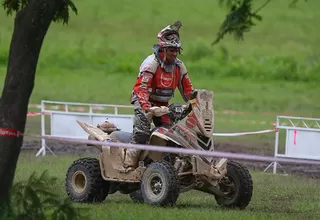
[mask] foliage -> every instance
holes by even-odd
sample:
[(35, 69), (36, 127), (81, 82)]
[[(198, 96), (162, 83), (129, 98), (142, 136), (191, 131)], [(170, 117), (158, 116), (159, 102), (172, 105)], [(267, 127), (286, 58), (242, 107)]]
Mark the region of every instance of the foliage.
[(75, 208), (72, 204), (69, 199), (61, 199), (57, 193), (56, 195), (56, 190), (57, 178), (49, 176), (47, 171), (44, 171), (39, 177), (34, 171), (28, 180), (22, 181), (15, 183), (11, 190), (11, 201), (8, 209), (4, 213), (4, 219), (13, 220), (13, 219), (36, 220), (34, 219), (51, 220), (69, 220), (78, 219), (82, 217), (79, 213), (80, 209)]
[[(320, 67), (320, 63), (319, 56), (311, 57), (307, 57), (303, 60), (288, 56), (258, 56), (236, 55), (231, 51), (224, 47), (217, 47), (213, 48), (201, 42), (195, 42), (182, 57), (183, 61), (188, 64), (188, 69), (192, 77), (196, 75), (210, 79), (224, 77), (240, 77), (244, 79), (261, 80), (275, 80), (297, 82), (312, 82), (320, 79), (319, 71)], [(39, 77), (45, 72), (55, 69), (55, 72), (59, 72), (63, 69), (69, 71), (87, 71), (89, 70), (94, 72), (107, 70), (107, 72), (121, 74), (124, 76), (131, 76), (135, 77), (135, 73), (141, 61), (141, 56), (137, 53), (116, 54), (100, 63), (100, 54), (80, 53), (80, 49), (73, 52), (65, 51), (63, 49), (48, 55), (39, 62)], [(55, 77), (52, 73), (51, 78)]]
[(188, 67), (191, 73), (201, 76), (206, 75), (206, 77), (240, 77), (244, 79), (281, 81), (302, 82), (309, 82), (320, 81), (320, 77), (318, 73), (320, 68), (320, 64), (319, 60), (315, 60), (312, 58), (306, 58), (303, 62), (294, 57), (284, 56), (250, 56), (232, 55), (232, 53), (225, 48), (221, 47), (214, 50), (210, 50), (209, 46), (205, 46), (201, 44), (197, 45), (190, 49), (188, 56), (185, 56), (186, 62), (190, 63)]
[[(214, 45), (220, 42), (226, 34), (233, 35), (236, 40), (243, 40), (245, 33), (250, 31), (252, 27), (256, 25), (255, 21), (261, 21), (263, 17), (257, 13), (271, 2), (271, 0), (266, 0), (258, 9), (254, 10), (253, 8), (254, 0), (219, 0), (219, 5), (222, 7), (227, 7), (228, 11), (225, 19), (219, 27), (219, 31), (216, 38), (212, 44)], [(77, 15), (78, 11), (74, 3), (70, 0), (61, 0), (64, 4), (60, 9), (55, 15), (53, 21), (56, 22), (62, 22), (63, 24), (67, 24), (69, 20), (69, 8)], [(9, 16), (14, 12), (18, 12), (19, 11), (27, 6), (30, 0), (3, 0), (3, 6)], [(290, 0), (290, 6), (294, 6), (299, 0)]]
[[(229, 11), (226, 16), (225, 20), (223, 22), (220, 26), (218, 34), (216, 40), (211, 44), (215, 45), (227, 34), (232, 34), (236, 40), (243, 40), (245, 32), (249, 32), (253, 26), (257, 25), (253, 20), (261, 21), (263, 17), (257, 13), (272, 1), (270, 0), (266, 0), (264, 4), (254, 11), (253, 10), (253, 4), (254, 0), (219, 0), (219, 4), (222, 6), (227, 6)], [(298, 0), (291, 0), (290, 7), (297, 3)]]
[(54, 17), (53, 21), (56, 22), (62, 22), (64, 24), (68, 24), (69, 18), (69, 7), (77, 16), (78, 12), (77, 9), (74, 3), (70, 0), (63, 0), (64, 2), (64, 6), (58, 11)]
[[(53, 19), (54, 22), (61, 22), (64, 24), (68, 24), (69, 18), (70, 18), (69, 13), (69, 8), (76, 14), (78, 13), (77, 9), (74, 3), (70, 0), (60, 0), (63, 2), (63, 6), (57, 11)], [(11, 15), (14, 12), (18, 12), (27, 7), (30, 0), (4, 0), (3, 2), (3, 6), (7, 14), (7, 15)]]

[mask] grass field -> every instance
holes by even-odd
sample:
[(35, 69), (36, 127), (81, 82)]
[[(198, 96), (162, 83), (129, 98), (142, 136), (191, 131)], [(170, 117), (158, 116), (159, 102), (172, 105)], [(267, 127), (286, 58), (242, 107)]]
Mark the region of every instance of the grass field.
[[(69, 25), (52, 24), (44, 42), (39, 61), (34, 89), (29, 103), (39, 104), (41, 100), (47, 100), (120, 104), (129, 104), (129, 98), (141, 61), (150, 54), (159, 29), (179, 18), (183, 24), (181, 31), (184, 53), (181, 58), (188, 68), (194, 87), (214, 90), (215, 124), (215, 132), (234, 132), (258, 130), (271, 128), (276, 115), (286, 115), (320, 117), (319, 88), (320, 76), (320, 40), (318, 27), (320, 1), (299, 1), (296, 8), (288, 8), (289, 1), (272, 1), (261, 13), (264, 19), (245, 36), (245, 41), (237, 42), (229, 35), (220, 44), (214, 47), (210, 46), (215, 38), (219, 26), (227, 11), (218, 7), (218, 1), (187, 1), (183, 0), (169, 1), (165, 0), (107, 1), (97, 0), (92, 2), (81, 0), (75, 2), (79, 11), (79, 16), (72, 15)], [(319, 190), (319, 181), (291, 176), (274, 176), (253, 172), (255, 192), (252, 202), (246, 211), (229, 211), (218, 209), (212, 196), (196, 192), (191, 192), (181, 195), (176, 208), (166, 210), (132, 203), (127, 195), (111, 195), (109, 200), (100, 205), (86, 205), (94, 219), (152, 219), (160, 216), (164, 219), (313, 219), (320, 215)], [(59, 186), (56, 187), (60, 195), (64, 196), (64, 175), (68, 166), (74, 158), (65, 156), (41, 158), (23, 154), (19, 161), (15, 180), (25, 179), (35, 170), (50, 170), (51, 174), (59, 177)], [(0, 91), (2, 88), (6, 71), (9, 46), (13, 28), (13, 17), (8, 17), (0, 9)], [(236, 138), (233, 142), (243, 142), (254, 141), (258, 145), (263, 143), (274, 144), (274, 133), (264, 135)], [(40, 120), (36, 118), (28, 118), (26, 133), (39, 133)], [(223, 114), (224, 109), (239, 112), (236, 114)], [(265, 1), (257, 0), (253, 7), (257, 8)], [(182, 102), (178, 92), (173, 101)]]
[[(230, 109), (238, 111), (291, 113), (300, 115), (319, 116), (320, 108), (318, 101), (319, 88), (317, 79), (319, 67), (318, 63), (319, 39), (316, 27), (319, 16), (316, 10), (319, 3), (312, 1), (308, 3), (302, 2), (298, 3), (297, 8), (288, 8), (288, 1), (272, 2), (261, 12), (265, 19), (245, 35), (245, 41), (238, 43), (228, 36), (216, 47), (210, 46), (225, 15), (225, 11), (218, 7), (217, 2), (209, 4), (205, 1), (191, 2), (186, 3), (181, 0), (175, 1), (175, 7), (178, 7), (180, 12), (172, 12), (172, 9), (166, 10), (166, 1), (153, 3), (140, 0), (135, 2), (127, 1), (121, 3), (96, 1), (90, 4), (84, 1), (77, 2), (80, 15), (71, 17), (70, 25), (52, 24), (44, 43), (39, 61), (35, 86), (30, 102), (39, 103), (42, 99), (83, 102), (128, 104), (131, 90), (136, 77), (138, 68), (144, 57), (151, 53), (151, 47), (156, 41), (156, 34), (163, 26), (176, 19), (182, 20), (184, 27), (180, 30), (184, 48), (183, 59), (188, 68), (195, 88), (207, 88), (215, 91), (215, 108), (219, 110)], [(0, 12), (0, 80), (3, 82), (12, 28), (13, 19)], [(264, 1), (257, 1), (257, 7)], [(180, 100), (178, 93), (175, 100)]]
[[(178, 219), (249, 219), (257, 219), (261, 220), (278, 219), (286, 219), (290, 220), (301, 219), (317, 219), (320, 214), (320, 203), (319, 201), (320, 191), (318, 187), (320, 181), (302, 177), (275, 175), (256, 172), (252, 172), (254, 187), (254, 192), (252, 200), (246, 210), (225, 210), (220, 208), (216, 203), (213, 196), (201, 192), (191, 191), (180, 195), (176, 207), (172, 208), (154, 208), (144, 204), (143, 205), (132, 202), (128, 195), (116, 193), (108, 196), (106, 200), (102, 203), (97, 205), (82, 205), (76, 204), (77, 207), (81, 207), (88, 208), (86, 214), (93, 219)], [(49, 174), (58, 177), (58, 185), (54, 186), (61, 197), (65, 197), (64, 180), (66, 171), (68, 167), (77, 156), (61, 156), (58, 158), (54, 156), (50, 156), (43, 158), (34, 158), (34, 154), (23, 154), (19, 161), (16, 176), (16, 181), (27, 179), (31, 173), (35, 170), (40, 173), (45, 170), (49, 170)]]

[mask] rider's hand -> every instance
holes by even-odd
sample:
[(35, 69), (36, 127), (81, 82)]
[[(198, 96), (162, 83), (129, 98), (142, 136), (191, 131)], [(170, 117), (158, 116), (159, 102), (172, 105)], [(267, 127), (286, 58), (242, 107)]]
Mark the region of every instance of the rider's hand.
[(170, 112), (168, 107), (167, 106), (155, 107), (157, 106), (149, 108), (149, 110), (153, 115), (154, 116), (159, 117), (169, 113)]

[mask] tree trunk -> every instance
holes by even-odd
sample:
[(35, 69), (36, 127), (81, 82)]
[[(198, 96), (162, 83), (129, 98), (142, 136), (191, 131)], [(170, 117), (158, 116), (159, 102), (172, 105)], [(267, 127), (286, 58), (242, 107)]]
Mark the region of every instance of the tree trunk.
[[(7, 71), (2, 96), (0, 100), (0, 128), (8, 128), (16, 130), (23, 133), (24, 132), (29, 99), (33, 89), (36, 69), (39, 55), (43, 41), (52, 20), (57, 11), (64, 5), (63, 0), (29, 0), (28, 5), (16, 14), (12, 39), (10, 47)], [(7, 204), (9, 200), (9, 192), (12, 186), (17, 162), (23, 141), (23, 137), (4, 136), (0, 134), (0, 207)]]

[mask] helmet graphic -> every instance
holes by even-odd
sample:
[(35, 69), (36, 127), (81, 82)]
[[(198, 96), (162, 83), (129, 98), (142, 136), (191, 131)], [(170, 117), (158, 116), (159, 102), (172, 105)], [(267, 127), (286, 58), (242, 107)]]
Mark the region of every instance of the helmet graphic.
[(170, 47), (181, 48), (180, 36), (179, 35), (179, 30), (182, 25), (183, 24), (179, 21), (177, 21), (170, 25), (169, 25), (161, 30), (157, 35), (158, 45), (161, 48)]

